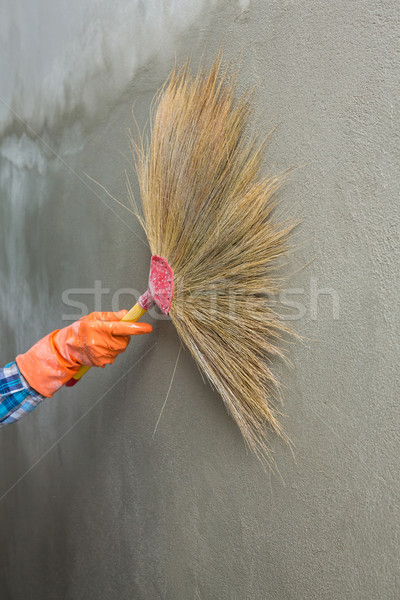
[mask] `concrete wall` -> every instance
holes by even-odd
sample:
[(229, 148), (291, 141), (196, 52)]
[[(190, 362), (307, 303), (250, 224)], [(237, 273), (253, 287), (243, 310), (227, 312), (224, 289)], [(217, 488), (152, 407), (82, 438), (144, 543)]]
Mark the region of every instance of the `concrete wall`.
[[(132, 171), (124, 129), (132, 125), (131, 106), (136, 99), (135, 112), (141, 127), (147, 118), (150, 100), (173, 64), (173, 50), (181, 60), (191, 51), (195, 65), (205, 44), (208, 62), (222, 46), (226, 60), (237, 60), (242, 49), (240, 87), (259, 82), (257, 122), (262, 131), (277, 123), (265, 168), (299, 167), (280, 194), (285, 207), (294, 208), (303, 220), (296, 237), (297, 248), (287, 266), (297, 318), (292, 324), (307, 340), (292, 347), (293, 370), (277, 363), (275, 368), (285, 386), (284, 424), (295, 446), (295, 460), (286, 446), (272, 435), (270, 442), (280, 474), (265, 473), (254, 457), (247, 453), (239, 433), (216, 394), (206, 385), (188, 352), (182, 352), (165, 409), (153, 435), (175, 366), (180, 343), (170, 321), (151, 317), (155, 334), (135, 340), (113, 367), (90, 373), (74, 390), (63, 390), (20, 422), (1, 430), (0, 587), (2, 600), (92, 599), (179, 600), (396, 599), (399, 592), (399, 407), (399, 127), (398, 6), (395, 1), (357, 1), (252, 0), (248, 3), (220, 2), (206, 4), (191, 25), (185, 27), (162, 58), (152, 57), (118, 95), (92, 115), (79, 106), (54, 117), (50, 129), (40, 124), (37, 137), (14, 116), (2, 136), (1, 223), (0, 245), (2, 365), (50, 330), (67, 324), (61, 317), (74, 311), (61, 300), (68, 288), (93, 288), (97, 279), (109, 292), (103, 294), (100, 308), (108, 309), (116, 289), (145, 287), (150, 254), (137, 221), (84, 176), (85, 171), (125, 201), (124, 170)], [(29, 162), (29, 145), (24, 130), (43, 156)], [(75, 295), (91, 310), (97, 308), (92, 294)], [(130, 306), (132, 299), (128, 292), (120, 298), (122, 306)], [(107, 84), (108, 73), (100, 70), (100, 87)]]

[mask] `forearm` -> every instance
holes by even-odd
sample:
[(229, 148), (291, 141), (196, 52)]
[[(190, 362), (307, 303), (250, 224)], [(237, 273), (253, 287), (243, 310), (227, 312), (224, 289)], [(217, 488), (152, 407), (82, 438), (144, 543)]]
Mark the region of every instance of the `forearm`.
[(0, 369), (0, 427), (18, 420), (33, 410), (44, 398), (44, 397), (31, 387), (26, 380), (21, 374), (15, 361)]

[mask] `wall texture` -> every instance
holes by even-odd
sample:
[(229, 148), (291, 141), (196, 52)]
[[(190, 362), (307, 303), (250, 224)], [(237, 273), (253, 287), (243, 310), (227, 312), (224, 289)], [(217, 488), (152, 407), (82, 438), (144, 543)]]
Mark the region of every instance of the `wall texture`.
[[(112, 368), (90, 373), (74, 390), (63, 390), (25, 419), (0, 431), (0, 591), (2, 600), (92, 599), (241, 600), (386, 600), (398, 598), (399, 582), (399, 277), (399, 13), (396, 1), (252, 0), (248, 3), (217, 2), (206, 4), (194, 23), (182, 30), (173, 47), (179, 61), (191, 53), (196, 64), (205, 45), (208, 62), (222, 46), (226, 60), (241, 58), (240, 87), (259, 83), (257, 125), (263, 131), (278, 123), (265, 164), (266, 170), (298, 166), (281, 192), (282, 204), (304, 220), (296, 235), (297, 248), (288, 264), (292, 323), (306, 342), (292, 345), (292, 369), (276, 364), (275, 368), (285, 386), (284, 424), (295, 446), (294, 455), (274, 436), (269, 439), (280, 474), (266, 473), (246, 448), (219, 398), (204, 381), (187, 351), (181, 353), (169, 396), (155, 435), (154, 429), (169, 387), (180, 345), (171, 323), (153, 314), (154, 334), (136, 340)], [(3, 365), (45, 333), (66, 324), (62, 317), (77, 311), (62, 301), (65, 289), (104, 287), (101, 298), (82, 292), (72, 297), (86, 303), (88, 310), (110, 308), (115, 290), (127, 288), (120, 298), (121, 307), (132, 305), (132, 290), (144, 290), (150, 255), (136, 219), (87, 179), (84, 172), (104, 184), (115, 197), (125, 200), (124, 171), (128, 168), (137, 191), (124, 130), (132, 125), (131, 104), (141, 127), (147, 119), (151, 98), (174, 62), (171, 50), (161, 60), (155, 56), (142, 67), (128, 85), (93, 118), (80, 108), (40, 128), (42, 161), (11, 161), (5, 143), (21, 144), (24, 133), (40, 147), (40, 140), (15, 118), (3, 136), (0, 219), (1, 339), (0, 357)]]

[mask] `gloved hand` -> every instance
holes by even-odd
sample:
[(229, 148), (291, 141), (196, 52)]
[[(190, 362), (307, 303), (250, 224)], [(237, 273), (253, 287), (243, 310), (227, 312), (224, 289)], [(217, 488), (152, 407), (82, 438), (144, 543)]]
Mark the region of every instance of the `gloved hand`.
[(129, 344), (131, 335), (149, 333), (153, 330), (150, 324), (126, 322), (120, 321), (128, 311), (122, 310), (118, 312), (93, 312), (61, 330), (56, 330), (49, 334), (39, 341), (27, 352), (16, 357), (18, 368), (31, 387), (44, 396), (50, 397), (72, 377), (76, 374), (82, 365), (103, 367), (107, 364), (114, 362), (118, 354), (122, 353)]

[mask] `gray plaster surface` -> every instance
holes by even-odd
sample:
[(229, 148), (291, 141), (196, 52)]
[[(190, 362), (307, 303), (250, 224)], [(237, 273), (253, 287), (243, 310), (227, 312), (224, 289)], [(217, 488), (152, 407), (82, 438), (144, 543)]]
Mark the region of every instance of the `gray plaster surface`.
[[(65, 303), (65, 289), (81, 289), (69, 297), (85, 303), (88, 310), (109, 310), (116, 290), (122, 290), (118, 306), (129, 308), (146, 284), (150, 253), (137, 220), (84, 176), (85, 171), (127, 204), (124, 180), (126, 168), (138, 193), (125, 133), (132, 125), (132, 101), (141, 128), (147, 120), (151, 98), (170, 70), (174, 51), (181, 61), (191, 52), (195, 65), (203, 52), (209, 64), (220, 46), (227, 60), (241, 61), (239, 88), (258, 83), (256, 123), (262, 132), (277, 124), (265, 162), (265, 171), (298, 166), (280, 193), (283, 205), (303, 220), (296, 233), (296, 246), (287, 267), (291, 323), (306, 340), (291, 347), (292, 369), (278, 363), (274, 367), (284, 385), (284, 425), (294, 445), (294, 454), (272, 434), (269, 440), (280, 475), (266, 472), (247, 450), (219, 396), (205, 383), (188, 352), (181, 352), (167, 402), (154, 436), (180, 348), (172, 323), (153, 312), (148, 318), (155, 333), (136, 339), (112, 367), (89, 373), (75, 388), (62, 390), (21, 421), (0, 430), (0, 596), (2, 600), (94, 599), (179, 600), (394, 600), (399, 597), (399, 333), (400, 230), (399, 225), (399, 5), (393, 1), (252, 0), (248, 3), (220, 2), (205, 4), (193, 23), (182, 30), (164, 56), (149, 57), (122, 91), (91, 113), (78, 104), (72, 112), (55, 113), (51, 125), (38, 124), (39, 139), (15, 117), (2, 133), (0, 228), (0, 358), (2, 366), (49, 331), (64, 326), (75, 309)], [(9, 159), (8, 148), (23, 141), (24, 131), (42, 154), (31, 163), (26, 147)], [(98, 303), (84, 288), (94, 288), (97, 280), (105, 290)], [(99, 70), (100, 89), (110, 74)]]

